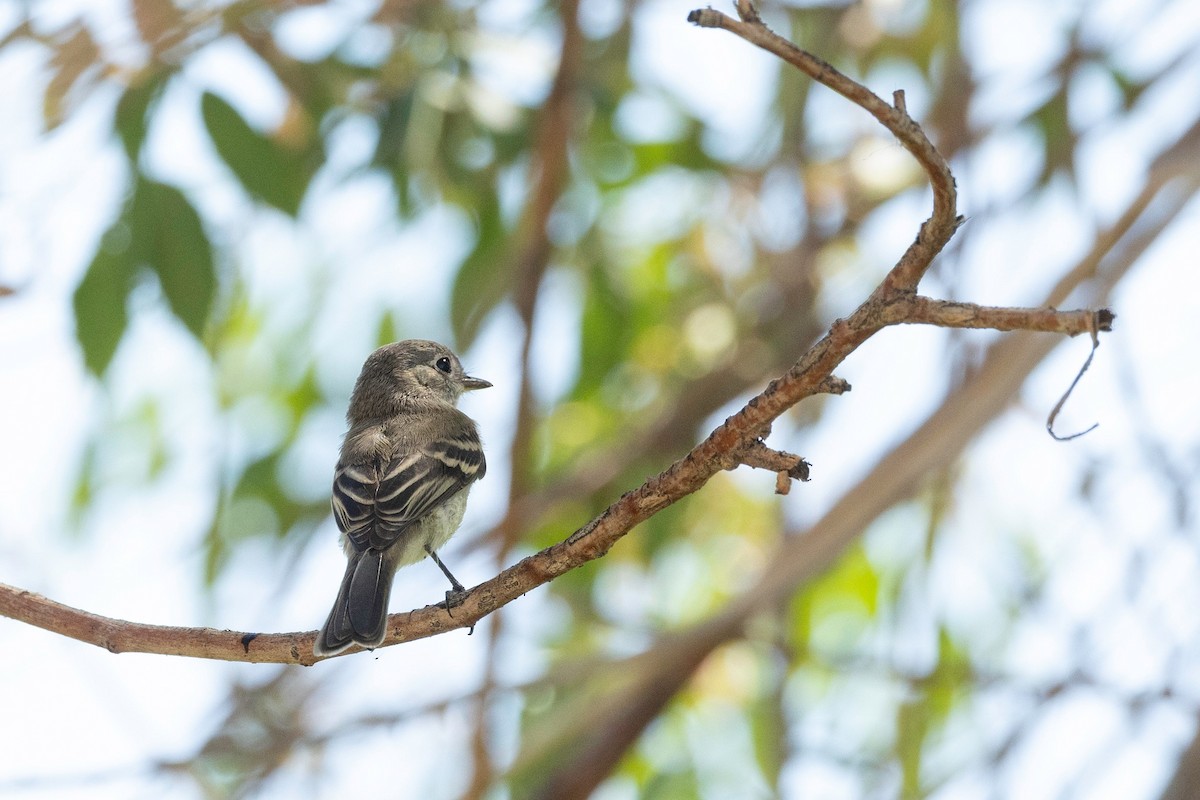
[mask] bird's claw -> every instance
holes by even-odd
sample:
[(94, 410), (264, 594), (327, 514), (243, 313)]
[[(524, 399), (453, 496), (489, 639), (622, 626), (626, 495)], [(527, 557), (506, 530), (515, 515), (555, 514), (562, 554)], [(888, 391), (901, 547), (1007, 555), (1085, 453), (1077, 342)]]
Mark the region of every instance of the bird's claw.
[(449, 614), (452, 609), (463, 604), (469, 592), (464, 587), (460, 586), (446, 591), (444, 600), (435, 604), (435, 607), (445, 609)]

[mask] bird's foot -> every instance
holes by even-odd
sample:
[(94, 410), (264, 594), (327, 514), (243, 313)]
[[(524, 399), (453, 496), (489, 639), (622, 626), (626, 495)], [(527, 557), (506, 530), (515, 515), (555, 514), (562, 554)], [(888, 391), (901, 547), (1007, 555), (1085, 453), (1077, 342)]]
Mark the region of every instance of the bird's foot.
[(460, 585), (455, 588), (446, 591), (444, 600), (435, 604), (436, 607), (445, 609), (449, 614), (452, 609), (462, 605), (470, 591)]

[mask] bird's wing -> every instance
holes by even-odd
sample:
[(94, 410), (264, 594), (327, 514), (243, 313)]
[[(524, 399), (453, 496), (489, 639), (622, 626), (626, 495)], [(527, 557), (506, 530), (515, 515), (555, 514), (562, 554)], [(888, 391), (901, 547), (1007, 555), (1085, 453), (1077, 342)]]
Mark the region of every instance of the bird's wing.
[(393, 453), (390, 458), (371, 464), (338, 465), (333, 485), (332, 506), (339, 529), (344, 532), (357, 549), (383, 549), (394, 543), (407, 527), (440, 505), (464, 487), (484, 476), (486, 464), (479, 438), (471, 431), (435, 441), (419, 449)]

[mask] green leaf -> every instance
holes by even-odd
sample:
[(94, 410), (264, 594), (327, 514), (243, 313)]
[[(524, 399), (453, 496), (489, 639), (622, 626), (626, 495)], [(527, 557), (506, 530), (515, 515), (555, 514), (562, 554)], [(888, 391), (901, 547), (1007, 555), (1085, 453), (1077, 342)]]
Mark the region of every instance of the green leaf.
[(575, 391), (576, 397), (585, 397), (597, 391), (615, 368), (628, 356), (630, 342), (637, 331), (632, 323), (632, 316), (628, 299), (617, 290), (606, 270), (597, 266), (588, 272), (588, 289), (583, 308), (579, 379)]
[(414, 105), (417, 98), (417, 91), (411, 89), (400, 92), (383, 106), (376, 119), (379, 130), (376, 147), (370, 162), (374, 166), (385, 168), (390, 176), (397, 194), (398, 208), (402, 217), (412, 213), (413, 207), (410, 185), (410, 169), (404, 154)]
[(782, 686), (775, 684), (770, 692), (750, 703), (747, 709), (747, 719), (750, 729), (755, 759), (764, 779), (777, 796), (780, 778), (788, 752), (788, 725), (783, 713)]
[[(132, 285), (135, 266), (128, 248), (114, 248), (102, 242), (73, 296), (73, 303), (76, 326), (76, 337), (82, 349), (87, 369), (100, 377), (109, 365), (127, 325), (126, 300)], [(106, 236), (106, 240), (116, 238), (113, 232), (126, 230), (123, 222), (117, 222)]]
[(1068, 95), (1065, 88), (1060, 87), (1046, 102), (1030, 116), (1031, 121), (1042, 135), (1044, 144), (1044, 166), (1038, 183), (1044, 183), (1061, 170), (1065, 171), (1070, 178), (1074, 179), (1074, 151), (1077, 139), (1069, 124)]
[(689, 769), (685, 771), (659, 772), (654, 774), (639, 795), (647, 800), (663, 800), (683, 798), (697, 798), (703, 796), (695, 770)]
[(896, 732), (896, 744), (897, 758), (901, 767), (902, 779), (901, 798), (918, 798), (924, 796), (921, 787), (921, 768), (923, 748), (929, 729), (928, 709), (923, 698), (916, 698), (900, 705), (897, 711)]
[(967, 652), (954, 640), (949, 632), (944, 626), (939, 626), (939, 651), (937, 664), (927, 683), (926, 691), (931, 719), (939, 724), (944, 723), (960, 700), (967, 696), (972, 685), (972, 666)]
[(508, 237), (503, 223), (498, 199), (493, 191), (482, 196), (476, 211), (476, 223), (478, 234), (475, 246), (459, 268), (451, 292), (451, 321), (458, 345), (465, 350), (470, 346), (485, 316), (504, 297), (511, 276), (506, 245)]
[(124, 91), (115, 108), (113, 128), (121, 140), (131, 164), (136, 165), (141, 148), (146, 136), (151, 115), (171, 76), (172, 72), (158, 72), (135, 82)]
[(380, 320), (375, 338), (376, 346), (380, 346), (397, 341), (402, 337), (400, 333), (401, 327), (395, 313), (389, 313), (384, 315)]
[(227, 164), (243, 187), (250, 195), (294, 217), (298, 213), (311, 173), (300, 155), (290, 152), (253, 129), (232, 105), (211, 92), (205, 92), (201, 101), (202, 113), (206, 128), (222, 160)]
[(849, 549), (832, 569), (795, 596), (791, 610), (791, 635), (795, 648), (802, 649), (808, 646), (814, 637), (819, 639), (822, 634), (844, 638), (859, 637), (879, 611), (881, 577), (860, 543)]
[(79, 460), (69, 507), (69, 517), (71, 524), (67, 529), (68, 534), (78, 538), (83, 532), (82, 523), (88, 510), (96, 500), (99, 490), (96, 483), (98, 442), (94, 439), (87, 443)]
[(130, 214), (135, 238), (134, 247), (156, 274), (171, 310), (195, 336), (201, 337), (213, 304), (216, 287), (215, 267), (212, 249), (197, 213), (181, 191), (171, 186), (143, 179), (138, 182)]

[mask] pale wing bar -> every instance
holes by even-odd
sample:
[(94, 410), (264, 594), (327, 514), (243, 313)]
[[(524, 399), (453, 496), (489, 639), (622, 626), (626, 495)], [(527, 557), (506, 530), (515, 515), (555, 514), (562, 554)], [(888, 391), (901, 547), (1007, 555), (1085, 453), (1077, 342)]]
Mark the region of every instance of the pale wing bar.
[(352, 465), (338, 468), (335, 477), (332, 496), (333, 511), (338, 525), (358, 549), (385, 548), (394, 542), (408, 525), (439, 505), (464, 486), (484, 476), (486, 465), (478, 438), (457, 437), (432, 443), (426, 449), (373, 467)]

